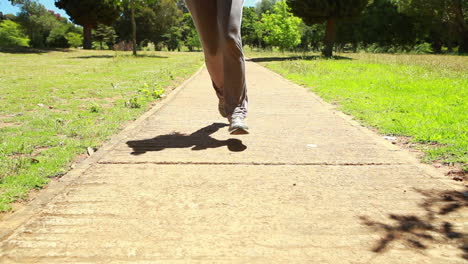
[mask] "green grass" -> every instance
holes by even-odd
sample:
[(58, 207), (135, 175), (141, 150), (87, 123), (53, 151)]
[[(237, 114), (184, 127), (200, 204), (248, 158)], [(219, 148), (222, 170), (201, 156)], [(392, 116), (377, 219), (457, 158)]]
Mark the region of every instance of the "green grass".
[[(425, 154), (422, 160), (426, 162), (437, 161), (460, 164), (466, 171), (468, 168), (468, 57), (455, 56), (362, 54), (341, 54), (341, 59), (324, 59), (317, 56), (310, 56), (305, 59), (299, 58), (261, 62), (261, 64), (295, 82), (308, 87), (327, 101), (338, 105), (340, 110), (353, 116), (364, 124), (377, 128), (383, 134), (409, 137)], [(299, 54), (291, 54), (247, 52), (248, 57), (291, 57)]]
[(12, 201), (27, 197), (29, 190), (43, 187), (50, 178), (59, 176), (66, 172), (74, 159), (79, 155), (85, 153), (87, 147), (98, 148), (103, 142), (122, 128), (126, 121), (133, 120), (149, 108), (151, 104), (163, 94), (165, 90), (171, 89), (195, 72), (203, 63), (202, 53), (147, 52), (136, 58), (125, 52), (99, 51), (79, 51), (57, 52), (30, 54), (20, 54), (0, 53), (0, 130), (0, 211), (10, 210)]

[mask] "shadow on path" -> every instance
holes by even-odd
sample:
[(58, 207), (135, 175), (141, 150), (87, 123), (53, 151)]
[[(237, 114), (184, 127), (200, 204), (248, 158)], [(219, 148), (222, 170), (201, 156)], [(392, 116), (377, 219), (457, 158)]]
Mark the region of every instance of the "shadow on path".
[(169, 134), (157, 136), (151, 139), (128, 141), (127, 145), (133, 149), (132, 155), (140, 155), (152, 151), (161, 151), (168, 148), (191, 148), (192, 151), (203, 150), (210, 148), (216, 148), (226, 146), (231, 152), (241, 152), (248, 148), (238, 139), (218, 140), (210, 136), (221, 128), (228, 126), (227, 124), (221, 123), (214, 123), (189, 134), (189, 135), (176, 132)]
[(460, 249), (461, 257), (468, 260), (468, 234), (456, 230), (455, 225), (443, 219), (448, 215), (459, 210), (465, 209), (468, 205), (468, 188), (463, 191), (450, 191), (438, 192), (419, 190), (415, 190), (424, 196), (423, 202), (419, 205), (425, 212), (423, 216), (388, 214), (389, 222), (381, 222), (373, 220), (365, 216), (360, 217), (362, 224), (368, 226), (374, 231), (380, 234), (382, 238), (378, 240), (376, 244), (372, 249), (373, 252), (380, 253), (387, 251), (392, 243), (400, 243), (412, 249), (420, 251), (427, 249), (432, 245), (455, 245)]
[[(246, 59), (246, 61), (259, 62), (265, 62), (278, 61), (297, 60), (308, 60), (327, 59), (321, 56), (290, 56), (288, 57), (261, 57)], [(329, 59), (333, 60), (353, 60), (352, 58), (339, 56), (333, 56), (333, 57)]]

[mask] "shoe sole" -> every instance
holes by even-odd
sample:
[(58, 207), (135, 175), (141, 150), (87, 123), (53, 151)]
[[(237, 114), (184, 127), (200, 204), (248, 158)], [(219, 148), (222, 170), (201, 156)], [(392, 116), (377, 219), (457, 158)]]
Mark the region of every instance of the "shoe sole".
[(236, 128), (235, 128), (229, 131), (231, 135), (242, 135), (249, 134), (248, 130), (244, 128), (240, 127)]

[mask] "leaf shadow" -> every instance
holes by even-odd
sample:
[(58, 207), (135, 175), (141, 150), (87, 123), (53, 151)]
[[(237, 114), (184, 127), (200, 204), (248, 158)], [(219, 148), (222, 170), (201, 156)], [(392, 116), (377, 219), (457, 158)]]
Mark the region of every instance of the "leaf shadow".
[(468, 189), (461, 191), (431, 191), (414, 189), (425, 197), (419, 206), (424, 212), (423, 216), (390, 214), (388, 216), (388, 222), (375, 221), (366, 216), (360, 216), (361, 223), (377, 233), (381, 234), (382, 238), (378, 240), (371, 250), (377, 253), (383, 253), (390, 249), (391, 244), (399, 243), (416, 250), (423, 251), (434, 245), (443, 245), (454, 244), (460, 249), (462, 258), (468, 260), (468, 234), (461, 231), (457, 231), (455, 225), (448, 221), (439, 220), (440, 216), (445, 216), (458, 211), (468, 206)]

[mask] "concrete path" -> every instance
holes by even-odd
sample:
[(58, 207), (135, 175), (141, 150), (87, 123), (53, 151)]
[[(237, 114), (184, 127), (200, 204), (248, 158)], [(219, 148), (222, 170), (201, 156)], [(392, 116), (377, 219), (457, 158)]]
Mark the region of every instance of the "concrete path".
[(253, 62), (248, 62), (246, 67), (251, 106), (248, 123), (251, 127), (251, 135), (233, 137), (228, 134), (226, 121), (218, 116), (215, 95), (211, 88), (208, 73), (204, 69), (175, 91), (156, 108), (146, 114), (107, 144), (93, 156), (40, 194), (31, 204), (1, 222), (0, 263), (314, 263), (465, 263), (462, 246), (467, 239), (463, 232), (467, 230), (466, 193), (462, 186), (437, 173), (427, 166), (418, 164), (414, 158), (334, 109), (303, 88), (295, 85)]

